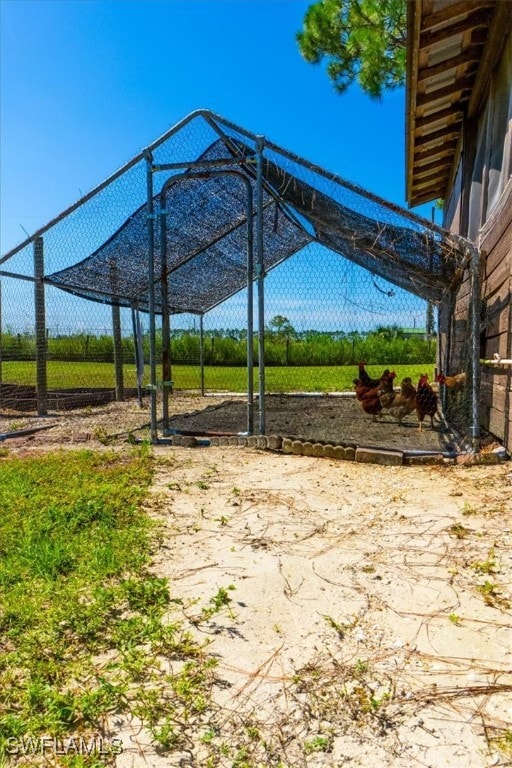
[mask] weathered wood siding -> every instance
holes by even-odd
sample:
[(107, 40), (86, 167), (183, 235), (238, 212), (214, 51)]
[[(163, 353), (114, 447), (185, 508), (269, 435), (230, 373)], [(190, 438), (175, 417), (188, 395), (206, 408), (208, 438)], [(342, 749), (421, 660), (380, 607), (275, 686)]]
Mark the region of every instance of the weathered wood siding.
[[(495, 353), (506, 359), (512, 358), (512, 179), (497, 208), (481, 230), (479, 242), (482, 255), (482, 319), (480, 353), (482, 358), (492, 358)], [(512, 453), (512, 370), (508, 368), (482, 368), (481, 425), (502, 440), (507, 448)], [(470, 288), (468, 274), (456, 293), (453, 316), (449, 322), (450, 308), (446, 306), (441, 307), (441, 357), (438, 364), (442, 370), (452, 374), (464, 369), (468, 359)]]
[[(511, 134), (510, 121), (504, 120), (504, 107), (512, 105), (512, 84), (509, 76), (512, 60), (512, 36), (509, 37), (495, 71), (486, 87), (487, 99), (482, 101), (479, 113), (465, 121), (454, 164), (445, 207), (444, 225), (452, 231), (471, 238), (476, 242), (481, 252), (482, 304), (482, 323), (480, 343), (481, 358), (492, 358), (495, 353), (506, 359), (512, 358), (512, 222)], [(456, 295), (451, 318), (451, 307), (444, 304), (440, 311), (441, 351), (439, 365), (446, 372), (455, 373), (467, 366), (468, 356), (470, 297), (469, 275), (466, 276)], [(482, 368), (481, 424), (503, 441), (508, 450), (512, 453), (512, 372), (510, 368)], [(497, 113), (494, 124), (489, 117), (490, 109)], [(494, 186), (491, 190), (490, 179), (494, 173)], [(498, 185), (496, 174), (500, 167)]]
[[(482, 320), (480, 352), (482, 358), (492, 358), (495, 353), (506, 359), (512, 358), (512, 181), (510, 181), (506, 191), (496, 210), (481, 230), (479, 244), (482, 255)], [(481, 425), (503, 441), (508, 451), (512, 453), (512, 370), (508, 368), (482, 368)], [(470, 288), (468, 274), (456, 294), (453, 316), (450, 323), (448, 319), (450, 309), (447, 305), (441, 308), (440, 328), (441, 334), (441, 357), (437, 364), (442, 370), (452, 374), (464, 369), (468, 359)], [(457, 227), (451, 226), (452, 231), (457, 231)]]
[[(480, 244), (483, 257), (483, 272), (482, 295), (484, 303), (484, 313), (482, 327), (482, 354), (489, 359), (497, 352), (502, 358), (512, 358), (512, 179), (496, 209), (481, 231)], [(512, 452), (512, 372), (510, 368), (492, 369), (482, 368), (482, 417), (484, 425), (494, 434), (503, 440), (508, 450)]]
[[(441, 352), (438, 362), (438, 366), (443, 373), (452, 375), (466, 370), (469, 362), (469, 323), (470, 289), (469, 273), (466, 272), (463, 282), (459, 287), (454, 298), (454, 306), (447, 302), (440, 309)], [(445, 205), (444, 226), (457, 234), (461, 234), (463, 190), (462, 181), (462, 163), (460, 159), (461, 146), (459, 146), (459, 160), (454, 178), (450, 197)]]

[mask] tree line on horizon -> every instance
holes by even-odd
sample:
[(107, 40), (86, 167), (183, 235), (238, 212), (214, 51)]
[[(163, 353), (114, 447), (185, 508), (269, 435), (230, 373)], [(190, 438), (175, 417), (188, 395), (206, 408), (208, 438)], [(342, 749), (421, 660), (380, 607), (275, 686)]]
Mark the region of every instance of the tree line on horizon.
[[(302, 366), (353, 365), (363, 360), (368, 364), (395, 364), (432, 363), (435, 359), (435, 342), (433, 325), (426, 331), (411, 337), (398, 325), (381, 325), (369, 331), (329, 331), (311, 330), (297, 331), (285, 316), (277, 315), (269, 321), (265, 331), (265, 359), (268, 366)], [(75, 332), (66, 334), (47, 334), (47, 359), (65, 362), (114, 362), (114, 346), (112, 334)], [(228, 366), (245, 367), (247, 362), (247, 329), (218, 328), (204, 331), (203, 359), (206, 366)], [(175, 328), (171, 334), (171, 359), (174, 364), (198, 366), (200, 358), (200, 337), (198, 331), (190, 328)], [(18, 334), (8, 330), (1, 336), (1, 356), (3, 361), (16, 360), (35, 360), (36, 348), (34, 333)], [(124, 363), (133, 363), (135, 358), (133, 336), (123, 336), (122, 341), (122, 354)], [(144, 362), (149, 363), (149, 334), (143, 336)], [(156, 336), (157, 359), (161, 357), (162, 341), (160, 330)], [(258, 344), (256, 334), (254, 340), (254, 362), (258, 362)]]

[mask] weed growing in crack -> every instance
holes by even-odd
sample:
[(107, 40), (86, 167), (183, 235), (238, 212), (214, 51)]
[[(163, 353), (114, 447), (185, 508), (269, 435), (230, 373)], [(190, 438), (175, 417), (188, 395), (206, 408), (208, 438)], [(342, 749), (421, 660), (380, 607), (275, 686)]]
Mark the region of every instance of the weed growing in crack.
[(493, 547), (489, 551), (487, 559), (484, 561), (472, 563), (472, 567), (477, 573), (489, 575), (496, 573), (498, 569), (495, 557), (495, 553)]
[(216, 615), (226, 609), (231, 619), (235, 619), (236, 617), (230, 605), (232, 600), (229, 594), (230, 591), (233, 591), (237, 588), (231, 584), (226, 587), (220, 587), (215, 595), (210, 598), (208, 605), (203, 607), (198, 615), (188, 617), (189, 621), (196, 626), (202, 623), (210, 621)]
[(326, 753), (332, 751), (332, 737), (326, 736), (316, 736), (311, 739), (304, 742), (304, 749), (307, 754), (318, 752)]
[(496, 745), (501, 751), (507, 757), (512, 759), (512, 729), (507, 729), (502, 732), (494, 741)]
[(352, 629), (356, 626), (358, 622), (357, 618), (351, 622), (347, 623), (341, 623), (336, 621), (332, 616), (328, 615), (323, 615), (322, 617), (327, 623), (338, 635), (339, 639), (343, 640), (347, 632)]
[(511, 601), (501, 595), (498, 585), (486, 579), (484, 583), (476, 587), (477, 591), (481, 594), (486, 605), (494, 607), (501, 607), (507, 609), (511, 607)]
[(471, 530), (459, 523), (455, 523), (447, 529), (449, 534), (454, 536), (458, 539), (464, 539), (471, 534)]

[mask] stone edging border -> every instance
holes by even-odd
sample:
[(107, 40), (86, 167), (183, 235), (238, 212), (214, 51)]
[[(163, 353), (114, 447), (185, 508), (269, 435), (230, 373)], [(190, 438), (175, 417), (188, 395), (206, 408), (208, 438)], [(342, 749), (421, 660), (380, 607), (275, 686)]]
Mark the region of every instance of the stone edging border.
[(197, 437), (176, 434), (171, 437), (172, 445), (191, 448), (202, 446), (239, 446), (288, 454), (320, 457), (390, 466), (447, 465), (461, 464), (480, 465), (489, 465), (502, 463), (500, 457), (496, 453), (461, 454), (453, 458), (444, 456), (440, 453), (428, 454), (414, 454), (402, 451), (363, 447), (316, 441), (314, 442), (292, 437), (284, 437), (277, 435), (261, 436), (227, 436)]

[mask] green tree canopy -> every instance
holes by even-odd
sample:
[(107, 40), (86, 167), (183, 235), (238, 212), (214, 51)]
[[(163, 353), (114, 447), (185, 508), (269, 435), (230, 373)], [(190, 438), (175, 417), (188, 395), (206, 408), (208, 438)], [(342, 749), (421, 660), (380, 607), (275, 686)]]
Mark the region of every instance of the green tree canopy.
[(287, 317), (280, 315), (276, 315), (268, 322), (267, 330), (276, 335), (277, 338), (284, 339), (292, 337), (295, 335), (295, 330)]
[(406, 0), (318, 0), (308, 8), (304, 18), (303, 30), (296, 35), (302, 56), (310, 63), (320, 63), (325, 58), (327, 62), (327, 73), (339, 93), (344, 92), (354, 81), (358, 82), (363, 90), (373, 98), (379, 98), (385, 90), (397, 87), (404, 83), (406, 59)]
[(377, 327), (374, 331), (375, 335), (379, 336), (388, 341), (399, 338), (403, 338), (403, 330), (398, 324), (392, 324), (394, 325), (384, 326), (382, 325)]

